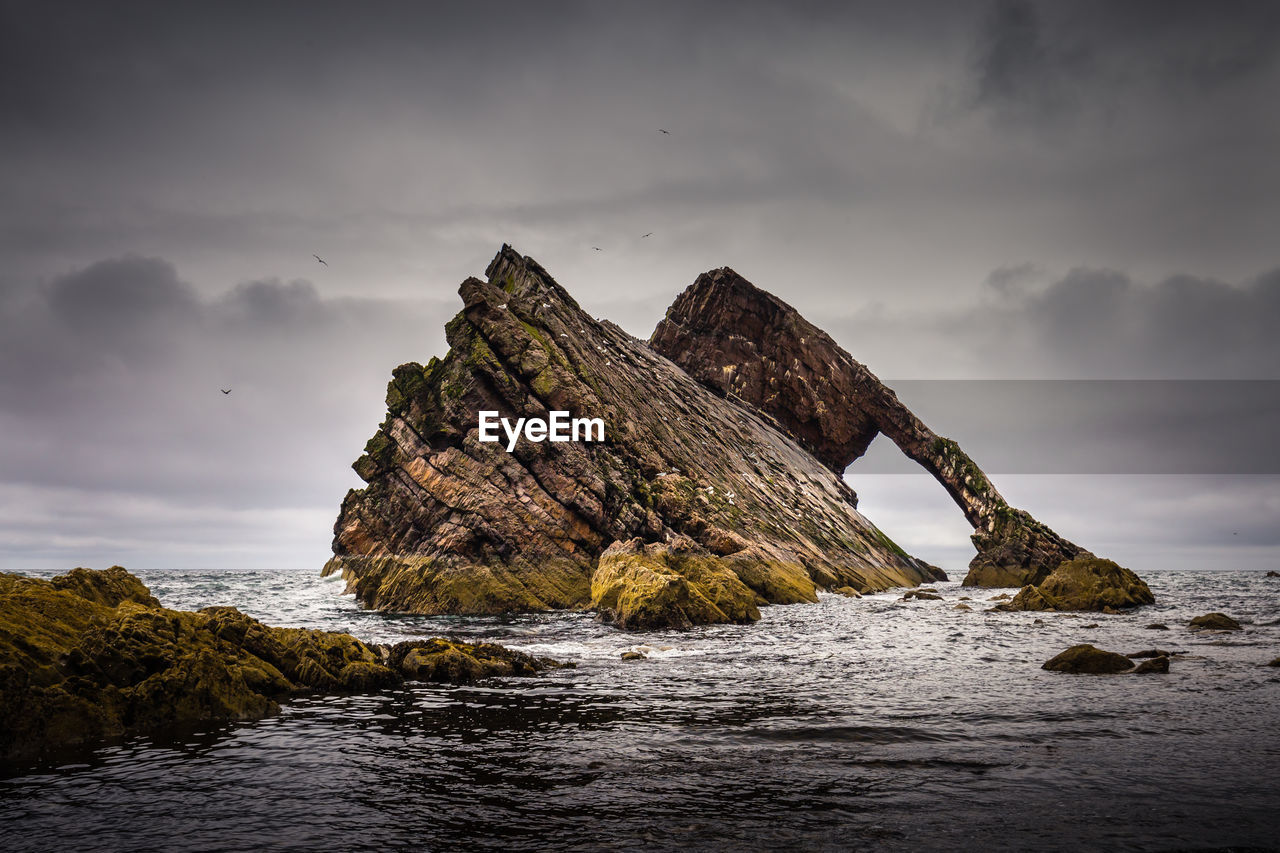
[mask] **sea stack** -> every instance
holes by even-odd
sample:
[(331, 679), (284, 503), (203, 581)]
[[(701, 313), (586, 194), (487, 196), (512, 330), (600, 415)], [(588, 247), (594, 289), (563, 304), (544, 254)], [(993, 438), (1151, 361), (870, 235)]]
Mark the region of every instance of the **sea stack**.
[(387, 416), (353, 467), (368, 486), (349, 492), (342, 504), (326, 574), (340, 572), (363, 605), (381, 610), (427, 614), (489, 614), (589, 607), (621, 627), (654, 628), (755, 620), (761, 605), (815, 601), (818, 590), (870, 592), (946, 578), (942, 571), (906, 553), (862, 515), (841, 473), (882, 431), (937, 478), (977, 530), (968, 585), (1017, 586), (1041, 582), (1066, 559), (1093, 556), (1008, 503), (957, 444), (928, 430), (874, 375), (788, 305), (725, 268), (702, 275), (678, 298), (647, 343), (587, 314), (537, 262), (504, 245), (486, 269), (486, 279), (469, 278), (459, 287), (464, 309), (445, 326), (450, 349), (444, 358), (398, 366), (387, 389)]
[[(907, 554), (857, 511), (857, 497), (834, 470), (812, 455), (772, 415), (709, 389), (646, 344), (613, 324), (593, 318), (538, 264), (505, 245), (487, 268), (486, 279), (469, 278), (459, 287), (464, 309), (445, 327), (450, 348), (445, 358), (399, 366), (388, 387), (386, 418), (353, 467), (368, 485), (345, 496), (335, 528), (334, 556), (324, 571), (342, 573), (363, 605), (383, 610), (431, 614), (481, 614), (593, 607), (592, 576), (604, 569), (596, 598), (609, 598), (602, 614), (626, 626), (630, 612), (644, 612), (643, 626), (661, 626), (651, 607), (653, 595), (670, 602), (671, 623), (751, 620), (762, 604), (814, 601), (818, 590), (847, 587), (866, 592), (943, 578), (941, 571)], [(553, 411), (604, 421), (604, 441), (515, 441), (480, 441), (480, 412), (497, 412), (505, 418), (549, 419)]]

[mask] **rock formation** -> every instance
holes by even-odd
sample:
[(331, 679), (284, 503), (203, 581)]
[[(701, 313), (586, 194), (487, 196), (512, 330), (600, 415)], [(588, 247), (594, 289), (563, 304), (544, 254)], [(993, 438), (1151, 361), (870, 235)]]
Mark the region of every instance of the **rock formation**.
[(1223, 631), (1242, 630), (1241, 624), (1236, 620), (1220, 612), (1213, 612), (1193, 618), (1189, 623), (1189, 628), (1193, 630), (1212, 630)]
[(1042, 669), (1077, 674), (1108, 674), (1126, 672), (1134, 669), (1134, 665), (1129, 658), (1121, 654), (1098, 649), (1090, 644), (1082, 644), (1071, 647), (1043, 664)]
[(77, 569), (50, 581), (0, 573), (0, 760), (27, 760), (51, 748), (93, 742), (127, 733), (210, 722), (257, 718), (276, 711), (280, 700), (301, 692), (365, 692), (397, 684), (403, 679), (466, 681), (488, 675), (520, 675), (541, 669), (547, 662), (492, 645), (475, 646), (443, 640), (402, 643), (390, 649), (368, 645), (350, 635), (303, 629), (271, 628), (229, 607), (210, 607), (195, 613), (164, 609), (139, 580), (119, 566), (103, 571)]
[[(494, 613), (594, 606), (627, 627), (755, 619), (761, 604), (814, 601), (818, 589), (880, 590), (945, 577), (940, 571), (906, 554), (857, 511), (855, 495), (834, 471), (806, 450), (777, 415), (714, 391), (614, 324), (593, 319), (537, 263), (504, 246), (486, 270), (487, 280), (469, 278), (459, 287), (464, 309), (445, 327), (450, 349), (445, 358), (396, 367), (387, 394), (388, 415), (353, 467), (368, 485), (345, 496), (335, 528), (334, 556), (324, 571), (341, 572), (360, 601), (371, 608), (422, 613)], [(604, 442), (518, 441), (514, 448), (479, 440), (478, 415), (493, 410), (508, 418), (547, 417), (552, 410), (605, 421)]]
[(788, 304), (751, 284), (728, 267), (703, 274), (675, 301), (651, 337), (651, 346), (714, 391), (766, 413), (834, 472), (839, 473), (864, 453), (877, 434), (884, 434), (938, 480), (976, 530), (971, 539), (978, 550), (963, 584), (969, 586), (1002, 587), (1041, 583), (1062, 561), (1094, 555), (1066, 540), (1022, 510), (1011, 508), (975, 463), (952, 440), (936, 435), (866, 368)]
[(1081, 557), (1063, 563), (1036, 585), (1027, 585), (1010, 601), (995, 608), (1004, 611), (1099, 611), (1112, 612), (1153, 603), (1154, 597), (1146, 583), (1130, 570), (1122, 567), (1112, 561), (1089, 557)]

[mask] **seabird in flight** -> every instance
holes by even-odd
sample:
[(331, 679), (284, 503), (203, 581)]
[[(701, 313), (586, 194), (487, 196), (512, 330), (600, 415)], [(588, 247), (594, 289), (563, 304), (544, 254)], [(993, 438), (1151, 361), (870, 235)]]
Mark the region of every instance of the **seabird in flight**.
[(326, 262), (316, 254), (313, 254), (313, 256), (319, 263), (323, 265), (328, 266), (327, 262)]
[(646, 237), (652, 236), (653, 232), (650, 232), (643, 235), (642, 235), (641, 239), (648, 238)]
[(224, 395), (228, 395), (231, 393), (231, 389), (220, 389), (221, 391)]
[(659, 128), (660, 133), (668, 135), (670, 135), (670, 132), (664, 129)]

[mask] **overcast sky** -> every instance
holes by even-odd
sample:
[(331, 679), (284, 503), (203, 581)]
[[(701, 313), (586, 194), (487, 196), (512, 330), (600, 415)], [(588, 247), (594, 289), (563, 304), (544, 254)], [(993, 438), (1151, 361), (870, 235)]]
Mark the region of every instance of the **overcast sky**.
[[(1275, 449), (1250, 444), (1280, 429), (1280, 234), (1280, 4), (1154, 2), (237, 4), (0, 2), (0, 567), (316, 567), (325, 560), (341, 495), (360, 483), (349, 467), (382, 417), (385, 383), (396, 363), (444, 354), (443, 324), (458, 308), (457, 283), (481, 271), (503, 241), (536, 258), (590, 310), (645, 338), (676, 294), (704, 270), (727, 265), (792, 303), (918, 406), (934, 429), (960, 439), (1010, 498), (1078, 542), (1137, 568), (1274, 568), (1280, 561), (1280, 478)], [(847, 474), (868, 516), (908, 548), (959, 573), (971, 553), (964, 521), (929, 477), (896, 473), (882, 441)], [(948, 404), (938, 380), (1258, 380), (1253, 383), (1173, 383), (1157, 394), (1040, 383), (990, 405)]]

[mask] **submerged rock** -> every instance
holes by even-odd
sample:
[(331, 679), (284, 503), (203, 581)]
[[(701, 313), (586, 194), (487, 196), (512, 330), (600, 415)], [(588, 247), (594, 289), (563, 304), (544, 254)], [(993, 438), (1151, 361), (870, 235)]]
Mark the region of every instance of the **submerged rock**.
[(1270, 569), (1265, 576), (1268, 577), (1275, 577), (1280, 578), (1280, 572), (1275, 571)]
[(933, 590), (923, 589), (908, 590), (903, 596), (901, 600), (905, 601), (913, 599), (924, 600), (941, 600), (944, 598)]
[(1154, 597), (1149, 588), (1135, 573), (1109, 560), (1090, 557), (1065, 561), (1039, 584), (1025, 586), (1009, 603), (999, 606), (1002, 611), (1094, 611), (1114, 613), (1120, 610), (1153, 603)]
[(1242, 624), (1230, 617), (1218, 612), (1213, 612), (1193, 618), (1189, 624), (1189, 628), (1196, 630), (1212, 630), (1227, 631), (1242, 630)]
[[(464, 308), (445, 328), (450, 350), (444, 358), (398, 366), (388, 387), (386, 418), (353, 467), (368, 486), (348, 492), (335, 525), (334, 554), (324, 573), (341, 573), (362, 605), (382, 610), (432, 614), (487, 614), (596, 606), (617, 624), (662, 626), (707, 621), (751, 621), (762, 603), (813, 601), (817, 589), (881, 590), (943, 578), (941, 571), (905, 553), (857, 511), (856, 496), (836, 473), (812, 455), (771, 414), (708, 388), (650, 347), (612, 324), (592, 319), (537, 263), (504, 246), (486, 270), (487, 280), (468, 278), (460, 287)], [(508, 418), (548, 418), (554, 410), (604, 421), (604, 441), (532, 441), (480, 441), (479, 414), (486, 410)], [(643, 549), (663, 544), (688, 556), (672, 557)], [(696, 552), (674, 544), (685, 538), (697, 546)]]
[(277, 711), (280, 701), (300, 692), (367, 692), (398, 684), (402, 676), (383, 662), (383, 650), (344, 634), (305, 629), (270, 627), (230, 607), (210, 607), (194, 613), (163, 608), (138, 579), (119, 566), (103, 571), (76, 569), (51, 581), (0, 573), (0, 758), (27, 760), (51, 748), (92, 742), (129, 733), (261, 717)]
[(644, 660), (648, 658), (644, 653), (636, 651), (628, 651), (621, 653), (620, 659), (624, 661)]
[(1079, 674), (1104, 674), (1126, 672), (1134, 667), (1132, 661), (1124, 655), (1099, 649), (1089, 644), (1081, 644), (1072, 647), (1050, 659), (1041, 667), (1047, 670)]
[(1133, 674), (1169, 673), (1170, 659), (1168, 656), (1158, 656), (1144, 661), (1133, 670)]
[(1271, 667), (1280, 667), (1280, 657), (1277, 657), (1268, 664), (1267, 665)]
[(1168, 626), (1162, 623), (1153, 623), (1146, 626), (1145, 627), (1146, 630), (1170, 630)]

